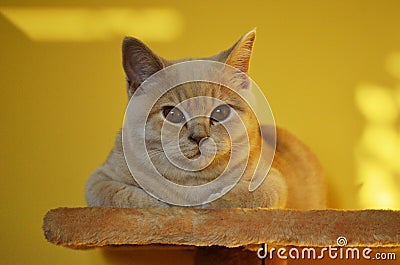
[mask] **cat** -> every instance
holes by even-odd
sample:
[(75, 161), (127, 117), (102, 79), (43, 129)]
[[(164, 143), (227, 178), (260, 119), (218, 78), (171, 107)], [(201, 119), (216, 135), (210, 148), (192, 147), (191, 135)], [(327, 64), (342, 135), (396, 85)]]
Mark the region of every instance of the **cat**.
[[(276, 149), (272, 165), (267, 177), (255, 191), (250, 192), (248, 187), (251, 180), (251, 174), (246, 173), (255, 169), (257, 157), (260, 153), (260, 142), (269, 146), (268, 135), (272, 130), (267, 127), (262, 135), (258, 124), (251, 109), (245, 104), (230, 90), (214, 84), (204, 84), (191, 82), (170, 90), (157, 101), (153, 108), (158, 111), (151, 112), (146, 123), (146, 145), (150, 152), (155, 151), (151, 161), (162, 173), (165, 178), (177, 184), (191, 186), (202, 185), (216, 179), (224, 170), (231, 154), (231, 143), (226, 131), (219, 123), (229, 115), (231, 108), (240, 109), (239, 114), (247, 129), (250, 149), (248, 156), (248, 164), (242, 178), (233, 188), (221, 197), (198, 207), (214, 209), (239, 207), (250, 208), (262, 207), (267, 208), (320, 209), (326, 207), (326, 189), (324, 176), (319, 161), (309, 148), (288, 131), (277, 126), (276, 131)], [(161, 208), (174, 206), (148, 194), (137, 182), (129, 170), (124, 155), (122, 133), (118, 132), (115, 145), (104, 164), (94, 171), (86, 185), (86, 198), (88, 206), (108, 206), (128, 208)], [(128, 100), (132, 97), (137, 89), (154, 74), (167, 67), (180, 63), (195, 60), (191, 58), (172, 61), (158, 56), (147, 46), (137, 38), (125, 37), (122, 47), (123, 67), (126, 75)], [(187, 158), (192, 159), (198, 155), (201, 144), (206, 145), (205, 139), (212, 138), (216, 145), (217, 152), (213, 161), (204, 169), (197, 171), (185, 171), (171, 165), (163, 152), (160, 138), (161, 126), (166, 121), (183, 124), (179, 141), (180, 149)], [(223, 63), (244, 73), (248, 73), (256, 32), (252, 30), (244, 35), (230, 48), (210, 57), (200, 59)], [(199, 103), (202, 107), (211, 113), (210, 118), (202, 117), (186, 121), (183, 112), (175, 106), (184, 100), (203, 96), (212, 97), (227, 103), (216, 106)], [(244, 163), (242, 158), (237, 158), (235, 163)], [(140, 153), (134, 162), (141, 163)]]

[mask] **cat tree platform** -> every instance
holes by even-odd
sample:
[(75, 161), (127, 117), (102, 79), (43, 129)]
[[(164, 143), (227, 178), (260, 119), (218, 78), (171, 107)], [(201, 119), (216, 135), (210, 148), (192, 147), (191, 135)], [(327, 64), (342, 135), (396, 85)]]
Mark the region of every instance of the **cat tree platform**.
[(357, 211), (335, 210), (318, 210), (306, 211), (271, 209), (221, 209), (213, 210), (186, 208), (141, 209), (129, 209), (102, 207), (87, 207), (85, 208), (58, 208), (49, 211), (44, 218), (43, 228), (46, 239), (53, 244), (71, 248), (85, 248), (126, 245), (137, 246), (152, 245), (199, 246), (219, 246), (231, 248), (240, 247), (259, 247), (264, 243), (280, 246), (310, 246), (319, 247), (336, 246), (338, 237), (345, 237), (348, 247), (368, 247), (372, 248), (389, 247), (400, 248), (400, 211), (382, 210), (361, 210)]

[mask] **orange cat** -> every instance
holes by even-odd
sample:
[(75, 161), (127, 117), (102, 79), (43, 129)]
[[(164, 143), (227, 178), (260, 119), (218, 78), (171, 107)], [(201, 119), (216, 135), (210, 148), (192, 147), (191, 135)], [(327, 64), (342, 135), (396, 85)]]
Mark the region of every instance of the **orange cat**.
[[(206, 208), (252, 207), (311, 209), (324, 208), (326, 201), (326, 190), (324, 178), (318, 160), (308, 147), (287, 131), (280, 128), (276, 129), (276, 149), (271, 169), (266, 178), (256, 190), (248, 191), (252, 176), (249, 172), (256, 167), (256, 159), (260, 154), (261, 143), (273, 149), (275, 142), (270, 142), (270, 135), (275, 133), (274, 128), (266, 127), (261, 131), (252, 109), (230, 90), (216, 84), (186, 83), (165, 93), (154, 105), (147, 120), (144, 136), (152, 163), (162, 174), (164, 178), (179, 185), (198, 186), (214, 180), (223, 173), (231, 155), (232, 143), (227, 132), (222, 125), (235, 111), (247, 129), (250, 149), (248, 155), (244, 152), (231, 160), (239, 165), (249, 159), (242, 179), (225, 195), (200, 206)], [(150, 195), (139, 185), (127, 166), (124, 153), (122, 136), (120, 132), (116, 138), (115, 145), (105, 163), (94, 172), (87, 182), (86, 191), (86, 199), (89, 206), (107, 206), (141, 208), (150, 207), (168, 207), (172, 205)], [(184, 59), (176, 61), (169, 61), (154, 54), (145, 44), (134, 38), (126, 38), (123, 43), (123, 64), (127, 79), (127, 91), (130, 99), (135, 92), (150, 76), (167, 67), (194, 59)], [(187, 159), (196, 159), (202, 151), (212, 150), (207, 145), (212, 140), (215, 144), (216, 152), (214, 160), (205, 168), (197, 171), (186, 171), (170, 164), (160, 138), (162, 127), (165, 122), (171, 126), (180, 125), (179, 149)], [(223, 63), (247, 74), (256, 32), (251, 30), (229, 49), (211, 57), (201, 59)], [(212, 97), (224, 103), (215, 105), (196, 101), (184, 111), (179, 106), (185, 100), (202, 97)], [(186, 116), (197, 108), (203, 109), (210, 116), (188, 119)], [(141, 166), (144, 154), (135, 153), (131, 162)], [(246, 137), (238, 132), (238, 140)]]

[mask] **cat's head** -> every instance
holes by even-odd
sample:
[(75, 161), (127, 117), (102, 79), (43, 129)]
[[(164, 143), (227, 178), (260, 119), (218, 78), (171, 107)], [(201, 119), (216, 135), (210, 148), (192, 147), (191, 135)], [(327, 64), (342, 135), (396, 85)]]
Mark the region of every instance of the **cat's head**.
[[(176, 183), (186, 185), (196, 185), (205, 183), (214, 179), (223, 172), (231, 158), (232, 145), (248, 144), (248, 138), (250, 142), (250, 157), (259, 151), (260, 141), (259, 125), (253, 111), (246, 101), (238, 94), (237, 89), (249, 89), (240, 79), (236, 91), (219, 84), (196, 81), (179, 85), (167, 91), (155, 102), (147, 118), (145, 129), (145, 138), (147, 150), (153, 164), (164, 177)], [(157, 72), (167, 67), (177, 63), (193, 60), (194, 59), (184, 59), (177, 61), (169, 61), (158, 56), (142, 42), (134, 38), (129, 37), (124, 39), (123, 46), (123, 65), (127, 80), (127, 93), (130, 98), (144, 81)], [(255, 30), (246, 34), (230, 48), (214, 56), (202, 59), (223, 63), (239, 70), (243, 73), (248, 73), (249, 63), (255, 38)], [(180, 154), (198, 164), (198, 170), (187, 170), (183, 167), (175, 166), (169, 159), (168, 155), (178, 158)], [(238, 117), (246, 128), (246, 132), (236, 129), (234, 117)], [(249, 153), (244, 153), (242, 157), (235, 157), (232, 163), (245, 163)], [(212, 160), (206, 159), (213, 156)], [(231, 78), (242, 78), (239, 76)], [(227, 131), (228, 127), (233, 129)]]

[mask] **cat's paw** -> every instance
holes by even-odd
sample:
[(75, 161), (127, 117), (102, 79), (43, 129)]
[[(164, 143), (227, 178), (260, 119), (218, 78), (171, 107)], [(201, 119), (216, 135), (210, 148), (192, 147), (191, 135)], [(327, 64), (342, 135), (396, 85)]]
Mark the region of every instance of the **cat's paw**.
[(170, 205), (159, 200), (150, 195), (141, 188), (137, 186), (114, 180), (101, 173), (96, 173), (91, 176), (86, 186), (86, 198), (88, 206), (106, 206), (122, 208), (165, 208), (170, 207)]
[(258, 188), (253, 191), (249, 190), (249, 181), (241, 181), (229, 192), (220, 198), (200, 207), (212, 209), (229, 208), (282, 208), (285, 206), (287, 198), (287, 185), (281, 173), (276, 169), (272, 168), (269, 172), (267, 176)]
[(124, 189), (116, 193), (113, 197), (113, 205), (117, 207), (124, 208), (167, 208), (171, 206), (166, 203), (161, 201), (150, 195), (141, 188), (135, 186), (127, 185)]

